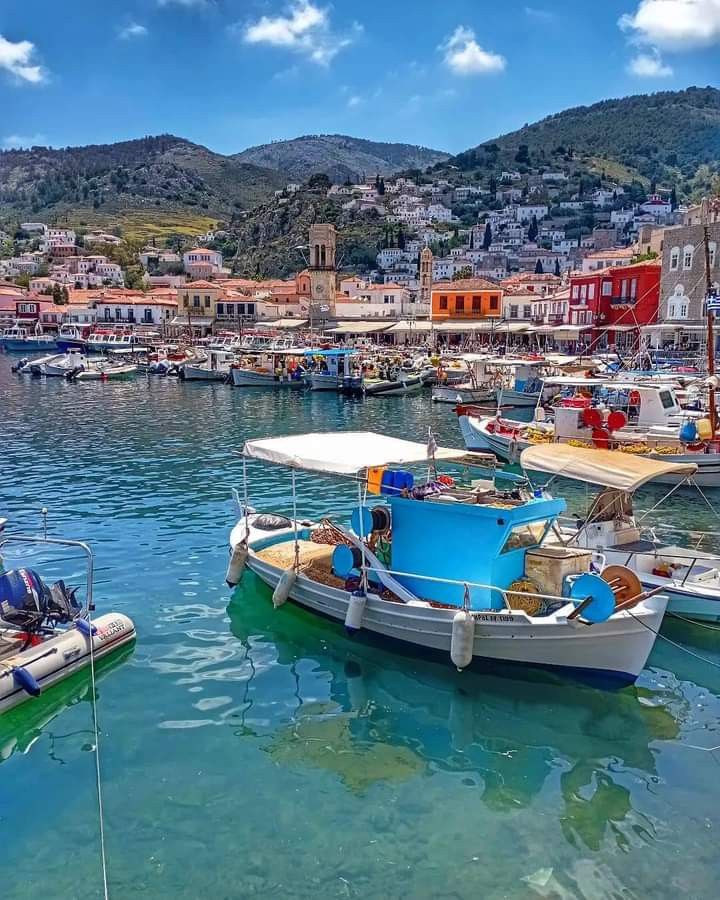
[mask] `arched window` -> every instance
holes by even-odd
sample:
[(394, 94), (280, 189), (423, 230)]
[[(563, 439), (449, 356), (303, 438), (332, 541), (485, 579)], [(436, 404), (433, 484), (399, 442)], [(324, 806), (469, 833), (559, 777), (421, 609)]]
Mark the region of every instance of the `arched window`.
[(326, 249), (325, 245), (321, 245), (321, 267), (325, 268), (326, 264)]
[(709, 251), (710, 267), (713, 268), (715, 267), (717, 259), (717, 242), (713, 241), (709, 243)]
[(680, 252), (680, 248), (676, 246), (671, 249), (670, 255), (670, 271), (679, 269)]
[(694, 249), (692, 245), (686, 245), (683, 250), (683, 270), (689, 270), (692, 268)]
[(318, 267), (320, 266), (320, 245), (316, 243), (315, 248), (315, 255), (314, 253), (315, 261), (315, 266)]

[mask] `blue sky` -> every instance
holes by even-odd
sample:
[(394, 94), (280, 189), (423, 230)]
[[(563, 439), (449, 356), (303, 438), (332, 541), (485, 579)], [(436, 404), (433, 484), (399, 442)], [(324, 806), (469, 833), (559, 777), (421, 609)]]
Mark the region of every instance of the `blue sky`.
[(37, 143), (59, 146), (114, 141), (167, 131), (228, 154), (252, 145), (308, 133), (335, 132), (381, 140), (407, 141), (456, 152), (563, 108), (627, 94), (719, 83), (720, 0), (604, 0), (600, 2), (517, 0), (490, 3), (483, 0), (366, 0), (362, 3), (341, 0), (169, 0), (66, 0), (2, 0), (0, 7), (0, 147)]

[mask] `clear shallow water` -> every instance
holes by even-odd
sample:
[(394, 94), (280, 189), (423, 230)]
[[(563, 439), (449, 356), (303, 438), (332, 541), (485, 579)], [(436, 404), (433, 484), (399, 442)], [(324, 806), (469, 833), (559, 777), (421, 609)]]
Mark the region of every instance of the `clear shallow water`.
[[(10, 374), (11, 357), (0, 357), (0, 394), (3, 410), (1, 511), (19, 528), (38, 530), (42, 505), (50, 509), (50, 532), (90, 540), (96, 550), (98, 608), (130, 613), (140, 633), (135, 651), (103, 667), (98, 683), (110, 889), (114, 897), (502, 898), (709, 897), (717, 896), (718, 774), (720, 671), (659, 643), (637, 687), (610, 694), (545, 675), (462, 673), (347, 639), (341, 629), (291, 607), (273, 612), (268, 590), (249, 574), (232, 597), (224, 585), (228, 530), (235, 518), (229, 490), (241, 482), (235, 453), (246, 437), (313, 429), (366, 428), (424, 440), (428, 422), (448, 444), (460, 441), (453, 413), (423, 397), (351, 402), (329, 395), (270, 394), (161, 379), (112, 384), (20, 380)], [(3, 837), (3, 898), (101, 896), (88, 678), (78, 676), (0, 720), (0, 832)], [(270, 509), (289, 508), (289, 480), (276, 470), (254, 466), (252, 502)], [(304, 511), (347, 510), (353, 497), (313, 478), (299, 479)], [(659, 520), (712, 529), (713, 516), (695, 495), (675, 494)], [(672, 623), (666, 634), (720, 663), (720, 634)], [(48, 574), (78, 575), (79, 562), (58, 560), (43, 567)], [(648, 508), (660, 495), (647, 490), (640, 505)], [(573, 490), (572, 505), (580, 510), (584, 492)]]

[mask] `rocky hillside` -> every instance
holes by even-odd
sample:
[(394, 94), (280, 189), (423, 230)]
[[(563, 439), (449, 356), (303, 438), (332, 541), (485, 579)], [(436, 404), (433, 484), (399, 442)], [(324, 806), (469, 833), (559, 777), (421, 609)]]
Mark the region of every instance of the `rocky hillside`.
[(234, 255), (233, 266), (236, 273), (249, 277), (286, 277), (303, 268), (307, 257), (307, 250), (299, 250), (307, 244), (309, 225), (318, 222), (334, 223), (338, 229), (338, 267), (346, 269), (365, 269), (373, 266), (385, 229), (384, 223), (374, 211), (360, 214), (344, 211), (339, 200), (326, 197), (324, 192), (305, 189), (287, 198), (274, 199), (235, 219), (231, 226), (232, 237), (224, 247), (217, 246), (228, 256)]
[(185, 209), (216, 216), (224, 216), (237, 210), (250, 208), (271, 196), (274, 190), (285, 184), (286, 179), (277, 173), (233, 158), (214, 153), (206, 148), (169, 134), (113, 144), (61, 149), (37, 148), (0, 152), (0, 220), (29, 216), (54, 218), (70, 211), (92, 210), (111, 213), (131, 209), (149, 209), (159, 207), (170, 210)]
[[(505, 169), (564, 171), (570, 173), (585, 170), (596, 173), (606, 171), (610, 177), (625, 181), (638, 176), (648, 182), (677, 186), (680, 195), (692, 193), (695, 188), (704, 189), (704, 183), (720, 170), (720, 89), (692, 87), (682, 91), (633, 96), (565, 110), (464, 152), (448, 161), (447, 171), (452, 172), (455, 165), (463, 172), (480, 176), (498, 173)], [(436, 169), (446, 170), (442, 162)]]
[(386, 175), (409, 169), (423, 169), (448, 158), (450, 154), (409, 144), (377, 142), (340, 135), (310, 135), (250, 148), (236, 155), (234, 159), (283, 172), (293, 179), (303, 181), (313, 174), (323, 172), (337, 183), (362, 176), (371, 177), (377, 174)]

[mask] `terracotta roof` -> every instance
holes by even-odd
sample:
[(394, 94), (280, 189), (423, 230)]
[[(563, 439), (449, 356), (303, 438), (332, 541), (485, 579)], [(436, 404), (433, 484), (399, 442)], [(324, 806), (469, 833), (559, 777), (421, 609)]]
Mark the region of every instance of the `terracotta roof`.
[(219, 251), (212, 250), (208, 248), (194, 248), (185, 252), (185, 254), (191, 253), (200, 254), (206, 253), (219, 254)]
[(210, 282), (206, 280), (198, 280), (189, 282), (184, 285), (181, 285), (179, 289), (181, 290), (185, 288), (198, 288), (211, 289), (215, 290), (219, 289), (217, 284)]

